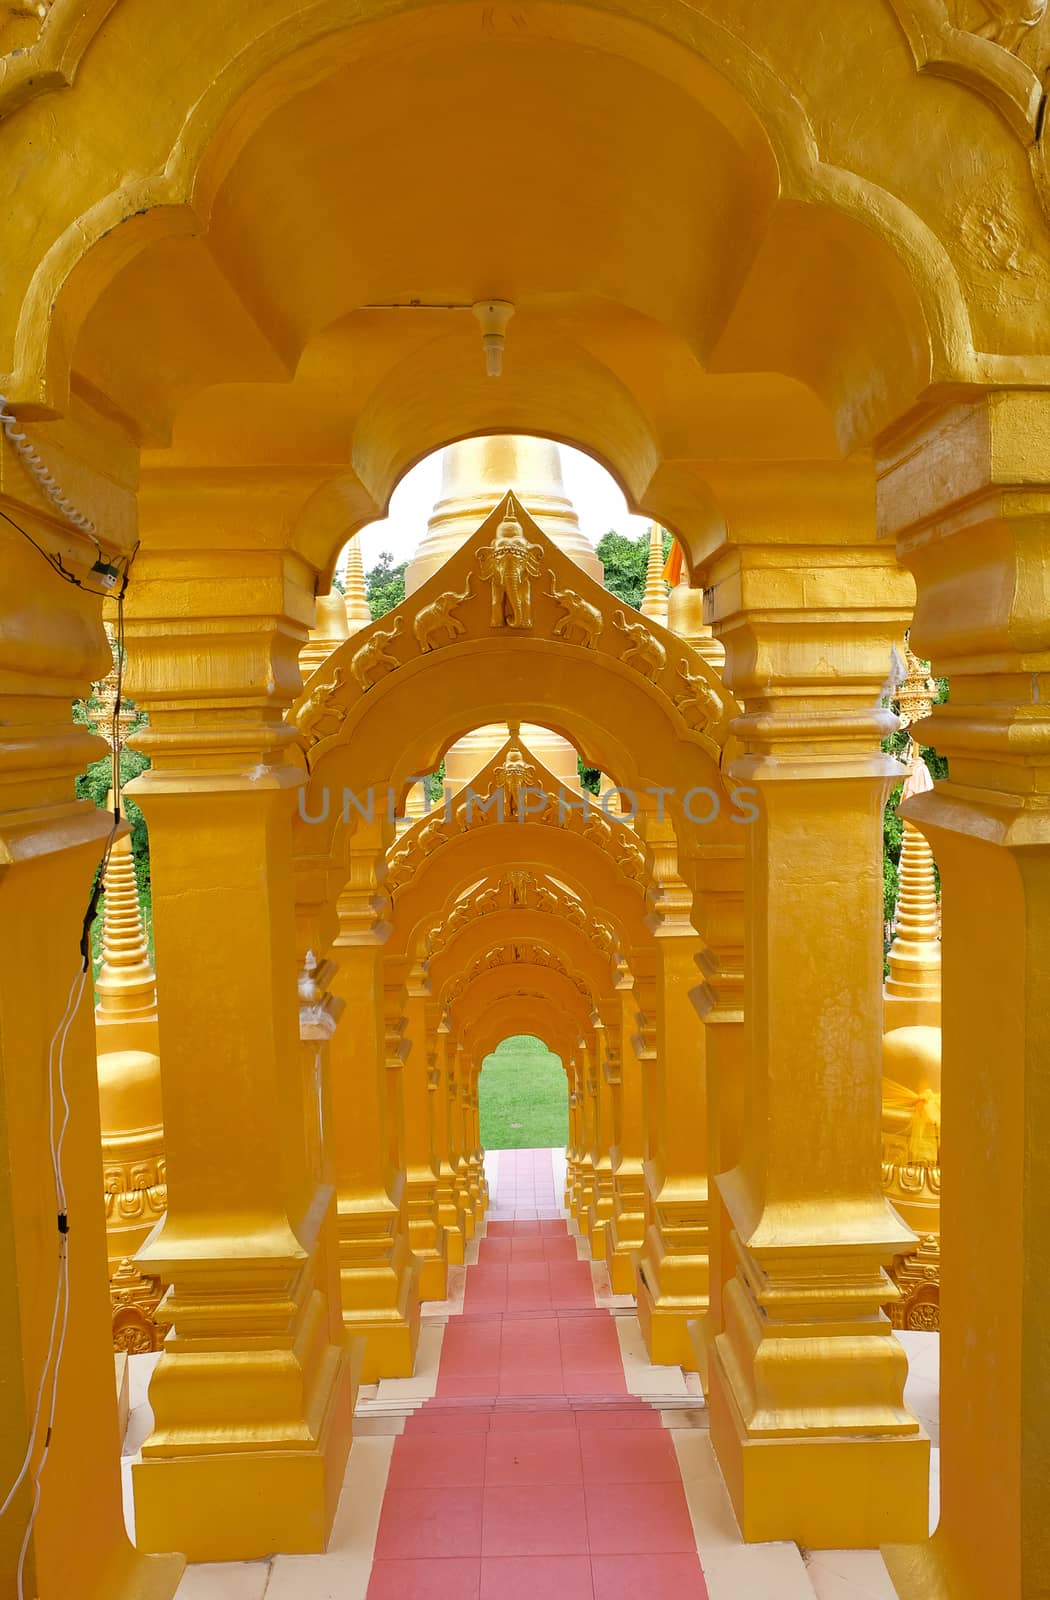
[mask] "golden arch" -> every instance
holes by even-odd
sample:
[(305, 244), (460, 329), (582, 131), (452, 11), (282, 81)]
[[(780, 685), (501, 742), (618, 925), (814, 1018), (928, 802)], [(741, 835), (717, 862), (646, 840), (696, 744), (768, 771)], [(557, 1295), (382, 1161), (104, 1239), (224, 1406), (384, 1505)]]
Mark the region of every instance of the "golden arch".
[[(339, 648), (307, 684), (293, 713), (310, 738), (315, 710), (335, 715), (338, 727), (320, 721), (308, 750), (311, 774), (302, 794), (297, 834), (305, 854), (339, 853), (339, 839), (368, 808), (383, 807), (390, 792), (401, 793), (410, 777), (435, 765), (443, 751), (463, 729), (499, 720), (544, 722), (577, 742), (595, 763), (643, 795), (647, 784), (659, 783), (686, 855), (699, 855), (707, 844), (736, 845), (741, 834), (717, 760), (734, 705), (714, 673), (678, 640), (642, 619), (628, 624), (643, 638), (640, 644), (616, 622), (625, 615), (615, 599), (581, 575), (509, 495), (461, 550), (405, 605)], [(477, 578), (478, 558), (512, 506), (557, 590), (578, 592), (601, 618), (600, 649), (566, 643), (553, 633), (563, 609), (536, 583), (534, 629), (490, 629), (488, 600)], [(410, 630), (440, 596), (464, 595), (455, 609), (465, 633), (442, 648), (421, 652)], [(571, 664), (572, 697), (564, 693), (567, 663)], [(618, 706), (614, 728), (605, 710), (610, 702)]]

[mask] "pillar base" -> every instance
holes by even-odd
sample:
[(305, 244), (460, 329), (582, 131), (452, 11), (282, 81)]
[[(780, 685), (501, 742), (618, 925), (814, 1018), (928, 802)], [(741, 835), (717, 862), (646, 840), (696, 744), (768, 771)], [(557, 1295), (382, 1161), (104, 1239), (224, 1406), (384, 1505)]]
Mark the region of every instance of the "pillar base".
[(343, 1325), (348, 1334), (365, 1340), (360, 1382), (370, 1383), (386, 1378), (412, 1376), (420, 1319), (419, 1267), (403, 1228), (399, 1210), (384, 1192), (379, 1199), (342, 1201), (339, 1216), (340, 1296)]
[[(900, 1545), (892, 1544), (882, 1547), (881, 1552), (890, 1576), (900, 1600), (985, 1600), (987, 1592), (982, 1576), (968, 1567), (964, 1557), (960, 1561), (960, 1552), (951, 1553), (948, 1541), (939, 1529), (933, 1536), (917, 1544)], [(1009, 1594), (1008, 1580), (1004, 1580), (1003, 1595)]]
[(362, 1274), (344, 1269), (342, 1274), (343, 1324), (349, 1337), (364, 1339), (360, 1383), (374, 1383), (384, 1378), (411, 1377), (414, 1371), (420, 1324), (420, 1303), (419, 1264), (417, 1259), (406, 1247), (398, 1275), (391, 1268), (389, 1275), (394, 1281), (396, 1299), (388, 1306), (359, 1303), (370, 1289), (361, 1283)]
[(654, 1365), (680, 1366), (686, 1370), (699, 1370), (689, 1330), (690, 1322), (702, 1317), (706, 1309), (706, 1301), (669, 1303), (655, 1292), (649, 1283), (647, 1263), (643, 1260), (637, 1260), (634, 1289), (637, 1300), (637, 1314), (650, 1362)]
[(448, 1269), (448, 1261), (441, 1247), (434, 1246), (415, 1251), (420, 1264), (419, 1281), (419, 1292), (420, 1300), (444, 1301), (447, 1297)]
[(393, 1311), (387, 1314), (380, 1313), (370, 1318), (356, 1318), (344, 1314), (344, 1326), (349, 1336), (360, 1338), (364, 1345), (360, 1382), (367, 1384), (377, 1382), (384, 1378), (403, 1378), (413, 1376), (420, 1328), (420, 1296), (418, 1292), (418, 1281), (414, 1276), (412, 1297), (406, 1312)]
[(620, 1241), (611, 1228), (607, 1260), (613, 1294), (623, 1295), (636, 1293), (636, 1278), (635, 1255), (639, 1246)]
[(78, 1587), (78, 1600), (173, 1600), (186, 1568), (186, 1558), (180, 1553), (147, 1554), (130, 1548), (121, 1551), (101, 1578), (98, 1586)]
[(606, 1260), (611, 1252), (609, 1236), (612, 1220), (610, 1207), (600, 1201), (591, 1206), (587, 1219), (587, 1232), (590, 1243), (592, 1260)]
[[(867, 1438), (852, 1436), (749, 1438), (721, 1375), (723, 1380), (712, 1383), (709, 1399), (711, 1438), (745, 1542), (793, 1541), (811, 1549), (876, 1548), (888, 1541), (924, 1540), (928, 1527), (929, 1438), (921, 1430), (904, 1438)], [(931, 1592), (923, 1590), (923, 1600), (932, 1600)], [(717, 1346), (713, 1361), (720, 1366)]]
[(614, 1174), (614, 1208), (607, 1234), (607, 1259), (613, 1293), (636, 1294), (636, 1257), (644, 1246), (646, 1229), (645, 1208), (645, 1182), (640, 1162), (631, 1167), (625, 1161)]
[[(308, 1421), (296, 1438), (268, 1436), (264, 1421), (250, 1449), (223, 1452), (208, 1449), (208, 1440), (189, 1441), (183, 1448), (195, 1448), (202, 1453), (171, 1456), (150, 1453), (150, 1440), (143, 1445), (143, 1459), (133, 1467), (137, 1544), (144, 1550), (180, 1549), (191, 1563), (261, 1559), (276, 1552), (291, 1554), (321, 1553), (325, 1549), (342, 1486), (352, 1438), (352, 1419), (363, 1344), (355, 1339), (350, 1349), (331, 1348), (332, 1371), (325, 1398), (325, 1409), (314, 1439), (307, 1440)], [(244, 1351), (239, 1359), (250, 1365), (253, 1352)], [(170, 1440), (153, 1449), (172, 1449)], [(267, 1362), (272, 1352), (261, 1352)]]

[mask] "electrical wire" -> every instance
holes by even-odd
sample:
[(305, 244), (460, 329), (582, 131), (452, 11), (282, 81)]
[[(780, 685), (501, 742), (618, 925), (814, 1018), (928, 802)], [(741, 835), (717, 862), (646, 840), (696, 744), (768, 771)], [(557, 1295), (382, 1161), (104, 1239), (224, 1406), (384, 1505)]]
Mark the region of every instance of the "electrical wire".
[[(57, 1143), (55, 1135), (54, 1054), (57, 1043), (75, 1012), (80, 999), (74, 1000), (74, 995), (82, 981), (84, 974), (82, 965), (78, 970), (71, 985), (64, 1012), (52, 1038), (48, 1058), (49, 1130), (49, 1147), (57, 1201), (59, 1194)], [(60, 1291), (55, 1300), (47, 1350), (38, 1388), (29, 1440), (21, 1468), (0, 1510), (0, 1517), (6, 1513), (30, 1466), (35, 1447), (44, 1390), (55, 1347), (55, 1339), (61, 1305)]]
[[(11, 526), (34, 547), (56, 574), (66, 582), (88, 593), (107, 599), (112, 595), (112, 585), (97, 589), (83, 582), (66, 568), (60, 555), (48, 551), (20, 524), (6, 512), (0, 509), (0, 517)], [(117, 558), (122, 565), (108, 570), (119, 571), (125, 588), (131, 565), (139, 547), (137, 543), (131, 553)]]
[(94, 522), (80, 511), (63, 493), (59, 485), (24, 433), (18, 431), (16, 418), (7, 409), (7, 397), (0, 394), (0, 425), (28, 471), (46, 497), (61, 515), (94, 543), (97, 550), (101, 551)]
[[(87, 966), (83, 964), (76, 978), (76, 996), (71, 1009), (67, 1006), (67, 1017), (59, 1039), (57, 1077), (59, 1093), (63, 1103), (63, 1116), (57, 1141), (52, 1144), (59, 1226), (58, 1272), (56, 1288), (56, 1306), (61, 1302), (61, 1327), (51, 1369), (51, 1388), (46, 1429), (39, 1461), (34, 1476), (33, 1501), (20, 1552), (17, 1573), (17, 1600), (24, 1600), (24, 1564), (41, 1499), (42, 1478), (51, 1446), (57, 1405), (58, 1385), (68, 1328), (70, 1300), (67, 1209), (62, 1163), (62, 1152), (71, 1114), (64, 1078), (64, 1054), (69, 1032), (78, 1013), (86, 984)], [(54, 1076), (53, 1072), (49, 1076), (49, 1094), (52, 1116), (52, 1136), (53, 1140)]]
[[(0, 1517), (6, 1514), (31, 1468), (40, 1441), (43, 1404), (50, 1380), (46, 1430), (33, 1479), (33, 1499), (22, 1542), (16, 1574), (18, 1600), (24, 1600), (24, 1566), (41, 1499), (43, 1473), (49, 1456), (56, 1416), (59, 1379), (68, 1331), (70, 1305), (68, 1204), (63, 1171), (63, 1151), (72, 1113), (65, 1082), (65, 1049), (69, 1034), (81, 1006), (91, 959), (91, 933), (121, 818), (120, 719), (123, 703), (124, 633), (124, 599), (134, 552), (126, 563), (117, 608), (115, 647), (117, 677), (111, 724), (111, 747), (113, 754), (113, 818), (103, 855), (98, 867), (83, 920), (80, 944), (81, 963), (72, 982), (63, 1014), (49, 1045), (47, 1068), (48, 1098), (48, 1142), (55, 1194), (58, 1247), (56, 1287), (47, 1347), (36, 1395), (28, 1442), (21, 1467), (0, 1509)], [(56, 1084), (63, 1111), (56, 1135)]]

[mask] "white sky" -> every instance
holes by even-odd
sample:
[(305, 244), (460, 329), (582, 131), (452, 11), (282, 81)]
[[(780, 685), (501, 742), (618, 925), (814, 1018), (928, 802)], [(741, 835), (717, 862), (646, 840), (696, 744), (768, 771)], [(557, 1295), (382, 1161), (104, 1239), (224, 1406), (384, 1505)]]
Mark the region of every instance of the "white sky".
[[(389, 516), (362, 529), (358, 535), (365, 569), (370, 570), (383, 550), (390, 551), (395, 562), (410, 558), (425, 533), (427, 521), (440, 492), (441, 450), (419, 462), (403, 479), (392, 496)], [(632, 538), (647, 530), (648, 519), (629, 515), (623, 493), (606, 470), (581, 451), (560, 446), (565, 489), (576, 508), (582, 530), (594, 545), (611, 527)]]

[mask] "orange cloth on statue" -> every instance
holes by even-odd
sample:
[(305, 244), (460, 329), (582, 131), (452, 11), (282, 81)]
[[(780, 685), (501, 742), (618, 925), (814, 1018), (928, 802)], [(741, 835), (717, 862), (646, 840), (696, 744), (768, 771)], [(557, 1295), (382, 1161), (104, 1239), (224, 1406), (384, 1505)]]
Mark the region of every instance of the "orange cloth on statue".
[(911, 1113), (911, 1118), (908, 1129), (908, 1158), (912, 1163), (929, 1166), (938, 1164), (941, 1120), (941, 1094), (929, 1088), (918, 1093), (913, 1089), (884, 1078), (882, 1086), (883, 1109)]

